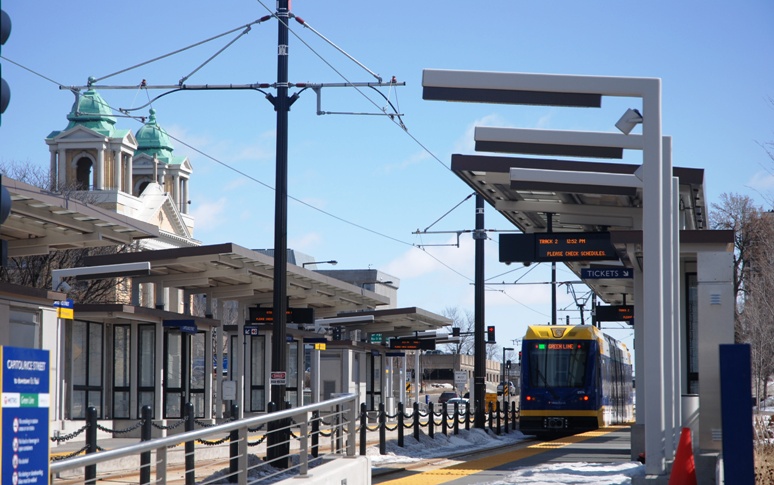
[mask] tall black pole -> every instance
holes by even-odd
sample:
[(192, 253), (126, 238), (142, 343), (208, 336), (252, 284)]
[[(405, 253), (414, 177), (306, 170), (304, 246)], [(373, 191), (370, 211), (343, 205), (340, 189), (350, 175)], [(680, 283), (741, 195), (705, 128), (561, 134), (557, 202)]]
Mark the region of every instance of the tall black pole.
[[(557, 325), (557, 293), (556, 270), (556, 262), (551, 262), (551, 286), (552, 290), (551, 299), (551, 312), (552, 317), (551, 324), (553, 325)], [(547, 232), (552, 234), (553, 230), (553, 213), (546, 213), (547, 223)]]
[[(274, 241), (274, 265), (272, 359), (272, 372), (285, 372), (287, 368), (286, 333), (287, 293), (286, 285), (287, 273), (287, 221), (288, 119), (289, 106), (288, 91), (288, 42), (289, 0), (277, 0), (278, 35), (277, 96), (273, 103), (277, 113), (276, 134), (275, 228)], [(289, 441), (286, 437), (287, 429), (269, 435), (269, 446), (273, 446), (277, 457), (287, 457), (289, 450)], [(271, 399), (275, 404), (277, 412), (285, 409), (286, 383), (271, 386)], [(280, 463), (275, 462), (274, 467), (287, 468)]]
[(474, 386), (475, 406), (474, 427), (483, 429), (486, 425), (485, 401), (486, 385), (486, 353), (485, 330), (484, 265), (484, 245), (486, 236), (484, 230), (484, 200), (481, 194), (476, 194), (476, 214), (474, 238), (475, 242), (474, 313), (474, 345), (475, 349), (474, 368)]

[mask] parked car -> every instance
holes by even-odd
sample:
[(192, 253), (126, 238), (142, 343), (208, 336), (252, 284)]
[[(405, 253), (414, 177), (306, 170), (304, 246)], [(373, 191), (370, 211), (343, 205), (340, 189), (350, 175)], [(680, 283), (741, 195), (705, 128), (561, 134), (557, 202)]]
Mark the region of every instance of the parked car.
[(507, 397), (508, 396), (512, 397), (516, 395), (516, 389), (514, 383), (511, 381), (507, 382), (507, 388), (505, 381), (501, 381), (498, 385), (497, 390), (497, 395), (500, 396), (505, 392)]
[(464, 414), (467, 408), (468, 402), (469, 404), (469, 399), (460, 397), (456, 397), (450, 399), (446, 402), (448, 415), (453, 416), (454, 414), (454, 408), (455, 402), (458, 406), (458, 414)]
[(450, 391), (445, 391), (440, 394), (438, 401), (437, 401), (439, 405), (444, 403), (454, 398), (459, 398), (459, 396), (456, 392)]

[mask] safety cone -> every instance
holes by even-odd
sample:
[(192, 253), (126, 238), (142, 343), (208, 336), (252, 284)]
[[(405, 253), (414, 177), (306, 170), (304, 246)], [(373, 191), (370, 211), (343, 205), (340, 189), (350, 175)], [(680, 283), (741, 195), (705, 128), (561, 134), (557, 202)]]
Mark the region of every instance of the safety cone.
[(690, 428), (682, 428), (681, 435), (676, 453), (669, 480), (668, 485), (697, 485), (696, 472), (691, 440), (691, 433)]

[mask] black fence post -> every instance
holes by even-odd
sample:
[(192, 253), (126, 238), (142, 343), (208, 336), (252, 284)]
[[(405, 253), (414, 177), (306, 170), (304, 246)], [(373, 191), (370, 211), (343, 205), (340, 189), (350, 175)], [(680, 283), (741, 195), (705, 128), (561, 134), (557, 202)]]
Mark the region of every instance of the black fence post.
[(493, 406), (490, 401), (489, 405), (488, 414), (489, 427), (490, 431), (493, 431)]
[(510, 410), (508, 405), (507, 402), (503, 411), (504, 417), (504, 429), (506, 433), (509, 433), (509, 414)]
[(511, 429), (515, 431), (516, 429), (516, 419), (517, 421), (516, 412), (516, 403), (512, 401), (511, 406), (511, 412), (512, 420), (511, 418), (512, 427)]
[(364, 402), (360, 404), (360, 444), (359, 451), (361, 456), (366, 455), (367, 426), (367, 412), (366, 403)]
[(398, 403), (397, 427), (398, 435), (398, 447), (404, 447), (404, 406), (402, 402)]
[(497, 401), (496, 404), (495, 410), (496, 414), (497, 434), (500, 435), (502, 431), (501, 424), (501, 405), (500, 401)]
[(414, 402), (413, 407), (413, 434), (415, 439), (419, 442), (420, 422), (419, 403)]
[[(230, 432), (229, 439), (229, 472), (232, 477), (239, 471), (239, 431), (236, 429)], [(230, 409), (231, 420), (236, 420), (239, 413), (239, 405), (235, 403), (232, 403)]]
[[(142, 421), (141, 432), (141, 441), (145, 442), (152, 439), (152, 409), (150, 405), (146, 405), (141, 408), (141, 417)], [(140, 459), (140, 484), (144, 485), (148, 485), (152, 482), (150, 481), (151, 473), (151, 451), (141, 453)]]
[(470, 403), (468, 402), (469, 403), (465, 403), (465, 429), (468, 430), (470, 429), (470, 422), (472, 417), (472, 413), (470, 411)]
[[(87, 410), (86, 416), (87, 420), (86, 439), (86, 453), (88, 454), (97, 452), (97, 412), (96, 407), (90, 406)], [(85, 467), (85, 482), (91, 484), (96, 483), (96, 465), (89, 465)]]
[(441, 424), (441, 432), (444, 436), (448, 436), (448, 403), (444, 402), (442, 405), (442, 409), (441, 411), (442, 415)]
[(434, 403), (430, 402), (429, 404), (428, 402), (428, 435), (432, 440), (434, 437)]
[(312, 450), (311, 452), (313, 457), (317, 458), (319, 454), (319, 440), (320, 422), (320, 418), (319, 411), (313, 411), (312, 428), (312, 435), (311, 439), (312, 445)]
[[(185, 441), (185, 485), (195, 485), (195, 441)], [(192, 431), (195, 429), (194, 406), (190, 401), (185, 404), (185, 431)]]
[(459, 403), (455, 401), (454, 406), (454, 412), (453, 431), (454, 435), (458, 435), (459, 433)]
[(386, 455), (386, 415), (384, 403), (379, 403), (379, 414), (378, 418), (379, 428), (379, 450), (381, 455)]

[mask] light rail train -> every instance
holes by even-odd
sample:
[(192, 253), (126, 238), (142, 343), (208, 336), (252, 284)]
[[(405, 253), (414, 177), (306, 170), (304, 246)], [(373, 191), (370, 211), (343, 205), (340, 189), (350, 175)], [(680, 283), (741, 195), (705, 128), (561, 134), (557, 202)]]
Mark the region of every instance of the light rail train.
[(530, 326), (522, 342), (521, 385), (519, 428), (525, 434), (536, 435), (540, 438), (578, 433), (614, 424), (632, 423), (634, 418), (634, 404), (631, 354), (624, 344), (604, 334), (596, 327), (587, 325), (567, 326)]

